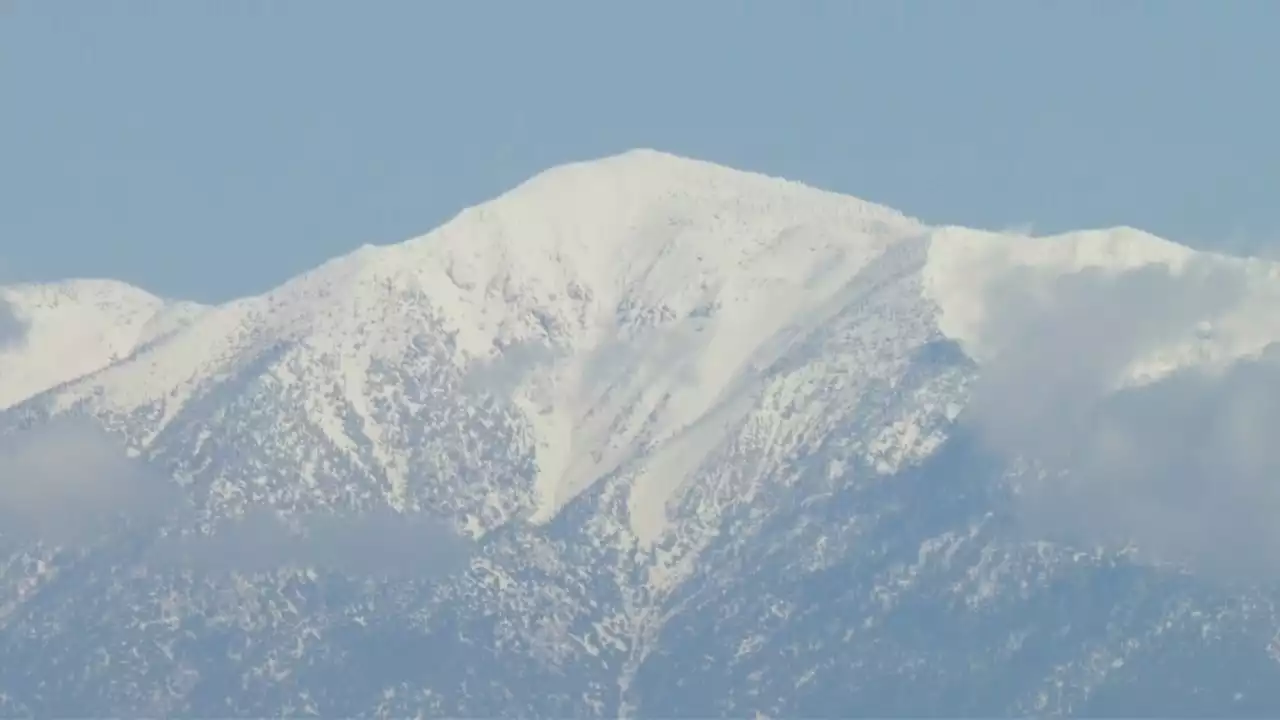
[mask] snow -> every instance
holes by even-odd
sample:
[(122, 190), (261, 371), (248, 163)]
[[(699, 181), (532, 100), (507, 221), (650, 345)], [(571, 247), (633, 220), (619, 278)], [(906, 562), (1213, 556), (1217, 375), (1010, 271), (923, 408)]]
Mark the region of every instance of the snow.
[(1042, 237), (980, 231), (956, 227), (945, 227), (932, 230), (928, 261), (924, 270), (925, 294), (937, 306), (939, 331), (962, 346), (967, 354), (980, 361), (990, 358), (993, 349), (985, 346), (979, 331), (988, 318), (989, 290), (1018, 270), (1033, 269), (1046, 285), (1055, 279), (1090, 267), (1114, 275), (1144, 267), (1164, 267), (1175, 277), (1185, 273), (1192, 263), (1208, 264), (1228, 272), (1243, 290), (1242, 299), (1213, 321), (1188, 330), (1183, 341), (1157, 349), (1135, 361), (1126, 373), (1125, 384), (1152, 381), (1178, 369), (1194, 365), (1219, 366), (1260, 353), (1267, 345), (1280, 339), (1280, 319), (1273, 310), (1280, 297), (1280, 265), (1252, 258), (1233, 257), (1192, 249), (1132, 228), (1078, 231)]
[[(433, 232), (395, 245), (362, 247), (264, 293), (213, 308), (162, 301), (138, 290), (108, 283), (6, 288), (6, 297), (34, 321), (26, 347), (0, 353), (0, 408), (72, 379), (55, 394), (60, 409), (83, 401), (110, 414), (157, 408), (145, 445), (192, 399), (275, 348), (288, 347), (288, 358), (267, 370), (280, 386), (301, 389), (310, 422), (359, 464), (361, 443), (401, 498), (412, 471), (373, 411), (379, 390), (369, 382), (373, 364), (401, 365), (421, 335), (445, 336), (458, 372), (505, 361), (514, 380), (505, 390), (525, 417), (536, 459), (534, 524), (550, 521), (568, 503), (607, 476), (628, 476), (630, 531), (644, 547), (668, 532), (670, 503), (734, 427), (755, 410), (776, 363), (829, 321), (874, 290), (863, 271), (896, 249), (923, 242), (928, 250), (919, 277), (937, 329), (980, 361), (987, 352), (979, 335), (988, 287), (1018, 268), (1034, 267), (1052, 276), (1094, 266), (1115, 271), (1156, 263), (1179, 269), (1200, 253), (1127, 227), (1039, 238), (950, 227), (932, 228), (889, 208), (796, 183), (649, 150), (551, 168), (490, 202), (467, 209)], [(1239, 356), (1280, 336), (1280, 321), (1270, 309), (1280, 273), (1270, 264), (1237, 262), (1259, 297), (1210, 328), (1220, 356)], [(936, 442), (905, 422), (887, 430), (875, 450), (893, 465), (912, 447)], [(1159, 362), (1189, 362), (1186, 349), (1173, 348)], [(363, 438), (349, 437), (344, 417), (354, 415)], [(755, 422), (778, 432), (781, 420), (759, 415)], [(798, 374), (776, 390), (800, 394)]]
[[(888, 209), (800, 185), (648, 151), (639, 151), (599, 161), (555, 168), (488, 204), (465, 212), (439, 231), (394, 248), (391, 263), (415, 270), (471, 358), (485, 359), (503, 344), (541, 341), (586, 360), (562, 365), (552, 405), (532, 415), (539, 450), (538, 509), (534, 521), (547, 519), (601, 477), (629, 463), (637, 478), (631, 501), (635, 533), (648, 542), (661, 534), (663, 510), (682, 473), (658, 472), (646, 464), (672, 462), (661, 454), (646, 458), (649, 449), (671, 445), (769, 365), (768, 352), (890, 244), (919, 231), (918, 224)], [(691, 470), (699, 460), (686, 454), (679, 466)], [(609, 367), (611, 356), (635, 361)]]
[(1174, 270), (1182, 268), (1195, 253), (1191, 249), (1130, 228), (1082, 231), (1044, 237), (982, 231), (956, 227), (941, 227), (933, 230), (924, 277), (926, 294), (938, 307), (938, 325), (944, 334), (957, 342), (973, 357), (983, 357), (990, 349), (982, 347), (978, 332), (986, 316), (984, 305), (990, 287), (1018, 269), (1033, 268), (1042, 272), (1046, 280), (1088, 268), (1098, 268), (1116, 272), (1159, 263)]
[[(532, 671), (573, 669), (594, 687), (580, 705), (607, 709), (616, 679), (623, 716), (641, 712), (656, 675), (644, 668), (684, 658), (680, 678), (702, 666), (735, 665), (750, 679), (809, 627), (820, 627), (789, 676), (826, 687), (831, 667), (857, 667), (844, 659), (819, 667), (824, 642), (889, 630), (885, 614), (921, 593), (955, 594), (962, 609), (1023, 598), (1057, 559), (1048, 549), (1027, 568), (988, 537), (991, 514), (898, 523), (893, 513), (939, 514), (970, 486), (922, 485), (900, 474), (937, 450), (962, 408), (972, 368), (932, 353), (936, 341), (950, 336), (981, 362), (990, 287), (1026, 268), (1047, 279), (1092, 266), (1113, 273), (1150, 264), (1180, 269), (1200, 260), (1229, 268), (1245, 290), (1241, 304), (1142, 361), (1139, 374), (1249, 354), (1280, 334), (1280, 267), (1266, 262), (1206, 255), (1127, 228), (1070, 233), (1048, 238), (925, 225), (886, 208), (794, 183), (647, 151), (553, 169), (421, 237), (386, 247), (366, 246), (260, 294), (211, 308), (165, 301), (120, 286), (96, 295), (33, 287), (2, 289), (36, 329), (32, 342), (1, 357), (6, 366), (48, 372), (43, 378), (4, 374), (0, 386), (15, 397), (55, 384), (38, 409), (86, 408), (173, 467), (198, 513), (198, 531), (259, 504), (295, 521), (313, 512), (353, 513), (386, 504), (439, 517), (483, 544), (465, 571), (421, 595), (404, 588), (315, 613), (300, 595), (269, 611), (274, 580), (236, 575), (226, 613), (257, 646), (284, 650), (252, 670), (265, 680), (291, 670), (286, 655), (302, 656), (293, 605), (305, 614), (308, 637), (367, 624), (496, 650)], [(92, 583), (74, 589), (111, 605), (64, 604), (63, 627), (92, 629), (100, 617), (148, 617), (127, 604), (136, 597), (157, 597), (163, 622), (208, 615), (204, 591), (185, 581), (170, 597), (145, 584), (103, 596)], [(854, 592), (828, 597), (806, 578), (835, 569)], [(699, 628), (741, 652), (703, 663)], [(434, 690), (383, 689), (387, 708), (406, 707)], [(452, 714), (530, 713), (527, 707), (453, 704)], [(47, 576), (0, 605), (0, 616), (40, 595)], [(154, 663), (172, 665), (172, 638), (160, 638)], [(396, 624), (391, 596), (423, 624)], [(805, 606), (787, 588), (817, 588), (817, 605)], [(95, 569), (90, 580), (120, 576)]]
[(170, 303), (133, 286), (110, 280), (79, 279), (45, 284), (23, 284), (0, 287), (0, 295), (28, 325), (28, 332), (20, 344), (0, 349), (0, 409), (4, 409), (49, 389), (99, 370), (129, 355), (139, 346), (160, 337), (199, 314), (204, 308), (191, 303)]

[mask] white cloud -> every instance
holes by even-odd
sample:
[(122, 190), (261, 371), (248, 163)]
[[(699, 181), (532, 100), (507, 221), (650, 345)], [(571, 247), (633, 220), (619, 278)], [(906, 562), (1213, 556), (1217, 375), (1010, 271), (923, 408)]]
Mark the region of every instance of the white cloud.
[(1115, 392), (1116, 383), (1132, 362), (1193, 333), (1197, 323), (1217, 318), (1243, 300), (1243, 277), (1220, 265), (1194, 265), (1178, 275), (1160, 266), (1116, 274), (1088, 271), (1052, 280), (1027, 272), (991, 289), (986, 305), (992, 312), (983, 328), (984, 342), (997, 350), (976, 385), (965, 419), (989, 448), (1008, 457), (1028, 457), (1068, 473), (1026, 485), (1019, 506), (1026, 528), (1092, 544), (1132, 544), (1149, 559), (1188, 563), (1204, 572), (1246, 575), (1280, 572), (1280, 498), (1280, 444), (1273, 435), (1280, 426), (1280, 365), (1275, 354), (1237, 362), (1223, 372), (1189, 369), (1144, 386)]
[(4, 536), (62, 544), (92, 540), (107, 524), (120, 519), (146, 519), (171, 507), (177, 500), (176, 487), (150, 470), (144, 462), (127, 456), (124, 446), (88, 419), (64, 418), (0, 438), (0, 520)]
[[(183, 501), (180, 488), (140, 458), (130, 458), (123, 445), (88, 418), (68, 417), (0, 437), (0, 539), (24, 543), (38, 541), (61, 546), (91, 544), (121, 521), (153, 523), (157, 529), (167, 513), (178, 509)], [(401, 514), (387, 509), (366, 513), (302, 516), (289, 526), (265, 510), (223, 525), (214, 536), (161, 536), (151, 548), (149, 558), (152, 563), (210, 572), (257, 572), (289, 567), (310, 567), (357, 576), (431, 578), (465, 568), (472, 544), (441, 522), (420, 514)]]

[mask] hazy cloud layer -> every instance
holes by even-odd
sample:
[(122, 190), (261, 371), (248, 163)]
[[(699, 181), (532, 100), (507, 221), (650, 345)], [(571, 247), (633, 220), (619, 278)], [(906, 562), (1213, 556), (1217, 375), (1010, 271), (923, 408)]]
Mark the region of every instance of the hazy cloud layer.
[[(23, 542), (40, 541), (62, 546), (91, 543), (122, 521), (158, 522), (183, 503), (181, 489), (142, 460), (128, 457), (123, 445), (88, 418), (66, 418), (0, 438), (0, 540)], [(162, 536), (150, 549), (149, 562), (209, 572), (257, 572), (289, 567), (310, 567), (357, 576), (432, 578), (465, 568), (472, 544), (442, 523), (417, 514), (402, 514), (387, 510), (351, 515), (309, 515), (287, 525), (265, 509), (224, 525), (213, 536)]]
[(1033, 268), (1011, 273), (988, 287), (980, 343), (995, 355), (985, 365), (970, 405), (969, 417), (999, 449), (1043, 455), (1071, 450), (1064, 442), (1086, 422), (1086, 417), (1134, 359), (1190, 333), (1199, 321), (1214, 317), (1240, 300), (1239, 279), (1206, 266), (1191, 267), (1183, 276), (1175, 276), (1162, 266), (1151, 266), (1115, 275), (1092, 269), (1063, 276), (1046, 276)]
[(444, 524), (420, 514), (404, 514), (386, 510), (347, 515), (315, 514), (294, 519), (287, 524), (271, 512), (257, 511), (222, 526), (212, 535), (173, 539), (156, 545), (150, 558), (153, 563), (212, 573), (238, 572), (243, 573), (267, 572), (289, 567), (306, 567), (349, 575), (407, 579), (432, 579), (465, 569), (472, 544)]
[(500, 397), (507, 397), (523, 384), (532, 374), (544, 372), (564, 355), (547, 345), (533, 341), (510, 344), (493, 358), (470, 366), (462, 378), (461, 389), (464, 393), (482, 393)]
[(128, 457), (122, 444), (88, 419), (67, 418), (0, 438), (0, 519), (5, 537), (63, 544), (91, 540), (111, 523), (120, 519), (145, 519), (163, 512), (179, 500), (176, 487), (151, 471), (144, 462)]
[(1030, 457), (1069, 474), (1030, 484), (1021, 506), (1026, 528), (1089, 543), (1132, 544), (1151, 560), (1189, 562), (1201, 570), (1242, 574), (1280, 571), (1280, 495), (1280, 365), (1275, 354), (1237, 363), (1224, 373), (1189, 370), (1140, 388), (1111, 392), (1122, 371), (1139, 356), (1193, 333), (1197, 323), (1215, 318), (1242, 299), (1242, 278), (1231, 271), (1195, 265), (1179, 276), (1156, 266), (1110, 276), (1093, 270), (1053, 280), (1024, 272), (991, 289), (983, 342), (998, 353), (984, 368), (965, 418), (991, 448), (1005, 455)]

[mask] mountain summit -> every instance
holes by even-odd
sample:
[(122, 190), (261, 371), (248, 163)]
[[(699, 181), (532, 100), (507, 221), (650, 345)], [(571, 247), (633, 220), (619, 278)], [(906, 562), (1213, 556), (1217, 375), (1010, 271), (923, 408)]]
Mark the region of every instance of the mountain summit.
[[(1150, 521), (1141, 553), (1079, 521), (1053, 537), (1028, 531), (1053, 472), (1079, 479), (1075, 518), (1092, 517), (1102, 477), (1156, 477), (1127, 413), (1185, 376), (1254, 362), (1280, 333), (1273, 309), (1280, 270), (1262, 261), (1203, 254), (1126, 227), (1041, 238), (928, 225), (881, 206), (787, 181), (641, 149), (596, 161), (558, 166), (404, 244), (362, 247), (262, 294), (210, 308), (169, 303), (124, 286), (63, 301), (56, 287), (5, 288), (31, 339), (0, 352), (0, 449), (11, 453), (0, 509), (30, 530), (0, 537), (0, 667), (0, 708), (4, 713), (325, 714), (347, 715), (1068, 714), (1171, 708), (1193, 696), (1218, 712), (1280, 708), (1269, 634), (1280, 629), (1261, 583), (1235, 594), (1167, 568), (1211, 547), (1173, 543)], [(1202, 682), (1195, 691), (1162, 663), (1176, 654)], [(95, 535), (47, 534), (94, 517)], [(1241, 672), (1208, 677), (1220, 660)], [(50, 360), (79, 346), (75, 364)]]

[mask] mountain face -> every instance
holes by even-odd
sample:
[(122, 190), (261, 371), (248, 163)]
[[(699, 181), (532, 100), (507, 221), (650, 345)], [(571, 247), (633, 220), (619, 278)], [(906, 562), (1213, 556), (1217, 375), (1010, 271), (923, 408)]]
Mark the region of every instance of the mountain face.
[(1253, 715), (1280, 711), (1280, 636), (1271, 489), (1271, 342), (1280, 335), (1280, 268), (1256, 260), (1199, 253), (1128, 228), (1039, 238), (927, 225), (883, 207), (793, 183), (646, 151), (553, 169), (417, 239), (339, 257), (262, 295), (211, 307), (170, 302), (110, 282), (5, 288), (25, 338), (0, 349), (0, 713), (385, 716)]

